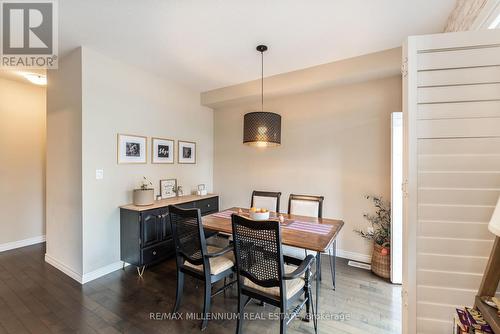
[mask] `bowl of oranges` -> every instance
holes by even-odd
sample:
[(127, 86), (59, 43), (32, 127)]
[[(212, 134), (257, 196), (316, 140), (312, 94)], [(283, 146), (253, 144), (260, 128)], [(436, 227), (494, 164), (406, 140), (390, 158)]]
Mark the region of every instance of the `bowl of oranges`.
[(250, 218), (256, 220), (268, 220), (270, 216), (270, 214), (269, 210), (262, 208), (258, 208), (252, 207), (251, 209), (250, 207), (249, 214)]

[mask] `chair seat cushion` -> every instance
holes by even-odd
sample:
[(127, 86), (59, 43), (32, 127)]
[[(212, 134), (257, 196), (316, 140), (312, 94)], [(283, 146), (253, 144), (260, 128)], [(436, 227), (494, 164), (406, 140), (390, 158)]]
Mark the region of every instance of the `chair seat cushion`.
[[(293, 296), (303, 288), (305, 283), (303, 274), (301, 277), (290, 280), (285, 280), (286, 284), (286, 288), (287, 300)], [(245, 277), (243, 281), (243, 285), (253, 289), (275, 297), (280, 297), (280, 291), (279, 287), (263, 287), (254, 283), (249, 279)], [(298, 267), (294, 266), (285, 264), (285, 273), (291, 273)]]
[[(229, 252), (225, 254), (214, 258), (209, 258), (210, 265), (211, 275), (216, 275), (221, 273), (228, 269), (234, 267), (234, 257), (233, 252)], [(198, 271), (203, 272), (203, 265), (194, 265), (188, 261), (184, 261), (184, 266), (192, 268)], [(223, 248), (207, 245), (207, 249), (209, 253), (214, 253), (219, 251)]]

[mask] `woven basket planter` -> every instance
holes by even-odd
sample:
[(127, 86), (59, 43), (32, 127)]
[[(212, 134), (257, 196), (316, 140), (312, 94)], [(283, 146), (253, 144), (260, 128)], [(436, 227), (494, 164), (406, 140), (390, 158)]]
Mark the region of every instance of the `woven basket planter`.
[(372, 256), (371, 269), (374, 274), (383, 278), (390, 278), (390, 248), (384, 247), (375, 243), (373, 252)]

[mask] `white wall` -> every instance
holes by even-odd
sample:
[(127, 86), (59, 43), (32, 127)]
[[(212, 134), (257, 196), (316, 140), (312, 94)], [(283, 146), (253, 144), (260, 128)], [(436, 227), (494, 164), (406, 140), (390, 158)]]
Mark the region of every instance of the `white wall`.
[[(88, 273), (107, 265), (119, 261), (119, 206), (132, 201), (132, 191), (145, 175), (153, 182), (157, 193), (159, 193), (159, 179), (176, 178), (183, 187), (186, 194), (195, 189), (198, 184), (203, 183), (212, 191), (213, 165), (213, 110), (200, 106), (199, 93), (185, 89), (165, 79), (107, 57), (88, 48), (83, 48), (83, 223), (84, 273)], [(148, 137), (148, 165), (117, 165), (116, 140), (117, 133), (133, 134), (169, 138), (182, 140), (195, 141), (197, 145), (197, 163), (193, 165), (159, 165), (150, 163), (151, 142)], [(104, 180), (95, 180), (95, 169), (104, 169)]]
[[(211, 190), (213, 181), (213, 113), (210, 109), (200, 106), (199, 93), (188, 90), (160, 77), (120, 62), (87, 48), (81, 48), (73, 53), (81, 54), (81, 61), (74, 68), (80, 72), (69, 76), (64, 61), (59, 70), (49, 76), (49, 118), (55, 120), (48, 125), (57, 121), (53, 115), (60, 109), (70, 109), (55, 106), (61, 100), (67, 102), (69, 97), (76, 96), (73, 100), (82, 102), (78, 122), (61, 122), (58, 128), (49, 126), (49, 137), (55, 140), (50, 142), (54, 148), (67, 147), (66, 140), (75, 138), (71, 145), (74, 149), (64, 155), (48, 155), (51, 180), (54, 184), (52, 190), (58, 187), (81, 201), (79, 206), (67, 207), (66, 200), (52, 194), (48, 198), (52, 212), (60, 212), (59, 216), (48, 216), (47, 227), (61, 227), (58, 220), (64, 213), (65, 225), (61, 228), (74, 227), (69, 236), (52, 228), (48, 228), (48, 249), (52, 258), (61, 260), (50, 262), (63, 270), (68, 267), (77, 274), (75, 279), (84, 282), (114, 270), (120, 267), (119, 206), (132, 202), (132, 191), (146, 175), (153, 183), (158, 194), (159, 179), (176, 178), (187, 194), (202, 182)], [(193, 141), (197, 142), (197, 165), (159, 165), (150, 163), (151, 136)], [(148, 163), (143, 165), (117, 165), (117, 133), (134, 134), (148, 136)], [(56, 184), (56, 176), (61, 167), (77, 163), (70, 180), (62, 177)], [(104, 180), (95, 180), (96, 169), (104, 169)], [(78, 263), (62, 254), (68, 251), (80, 259)], [(68, 244), (68, 239), (73, 240), (73, 244)]]
[(215, 154), (214, 177), (215, 191), (221, 195), (221, 207), (249, 206), (251, 190), (282, 191), (281, 209), (287, 211), (287, 199), (290, 193), (325, 195), (324, 217), (344, 219), (345, 226), (340, 236), (338, 247), (342, 250), (341, 255), (366, 261), (370, 260), (372, 246), (353, 232), (354, 228), (367, 226), (362, 213), (374, 211), (372, 204), (363, 197), (367, 194), (378, 194), (390, 200), (390, 133), (390, 112), (401, 111), (401, 77), (399, 76), (330, 88), (301, 94), (293, 94), (266, 100), (264, 109), (282, 114), (282, 146), (277, 148), (259, 149), (242, 145), (243, 114), (260, 108), (260, 104), (256, 102), (215, 109)]
[(38, 241), (42, 241), (45, 234), (45, 164), (46, 88), (36, 85), (0, 78), (0, 141), (4, 144), (0, 145), (0, 211), (2, 215), (0, 222), (0, 251)]

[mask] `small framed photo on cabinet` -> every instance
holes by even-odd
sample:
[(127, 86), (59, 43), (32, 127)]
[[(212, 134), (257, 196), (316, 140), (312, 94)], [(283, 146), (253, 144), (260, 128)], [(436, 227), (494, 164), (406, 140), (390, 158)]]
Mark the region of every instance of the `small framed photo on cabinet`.
[(143, 164), (147, 163), (147, 137), (134, 135), (118, 134), (117, 139), (117, 162), (120, 164)]
[(196, 143), (194, 142), (182, 141), (178, 141), (178, 163), (183, 164), (195, 164), (196, 162)]
[(174, 140), (161, 138), (157, 138), (153, 137), (152, 140), (152, 157), (151, 162), (154, 164), (174, 164)]
[(177, 195), (177, 180), (175, 179), (163, 179), (165, 180), (160, 180), (160, 188), (161, 198), (164, 199), (174, 197)]

